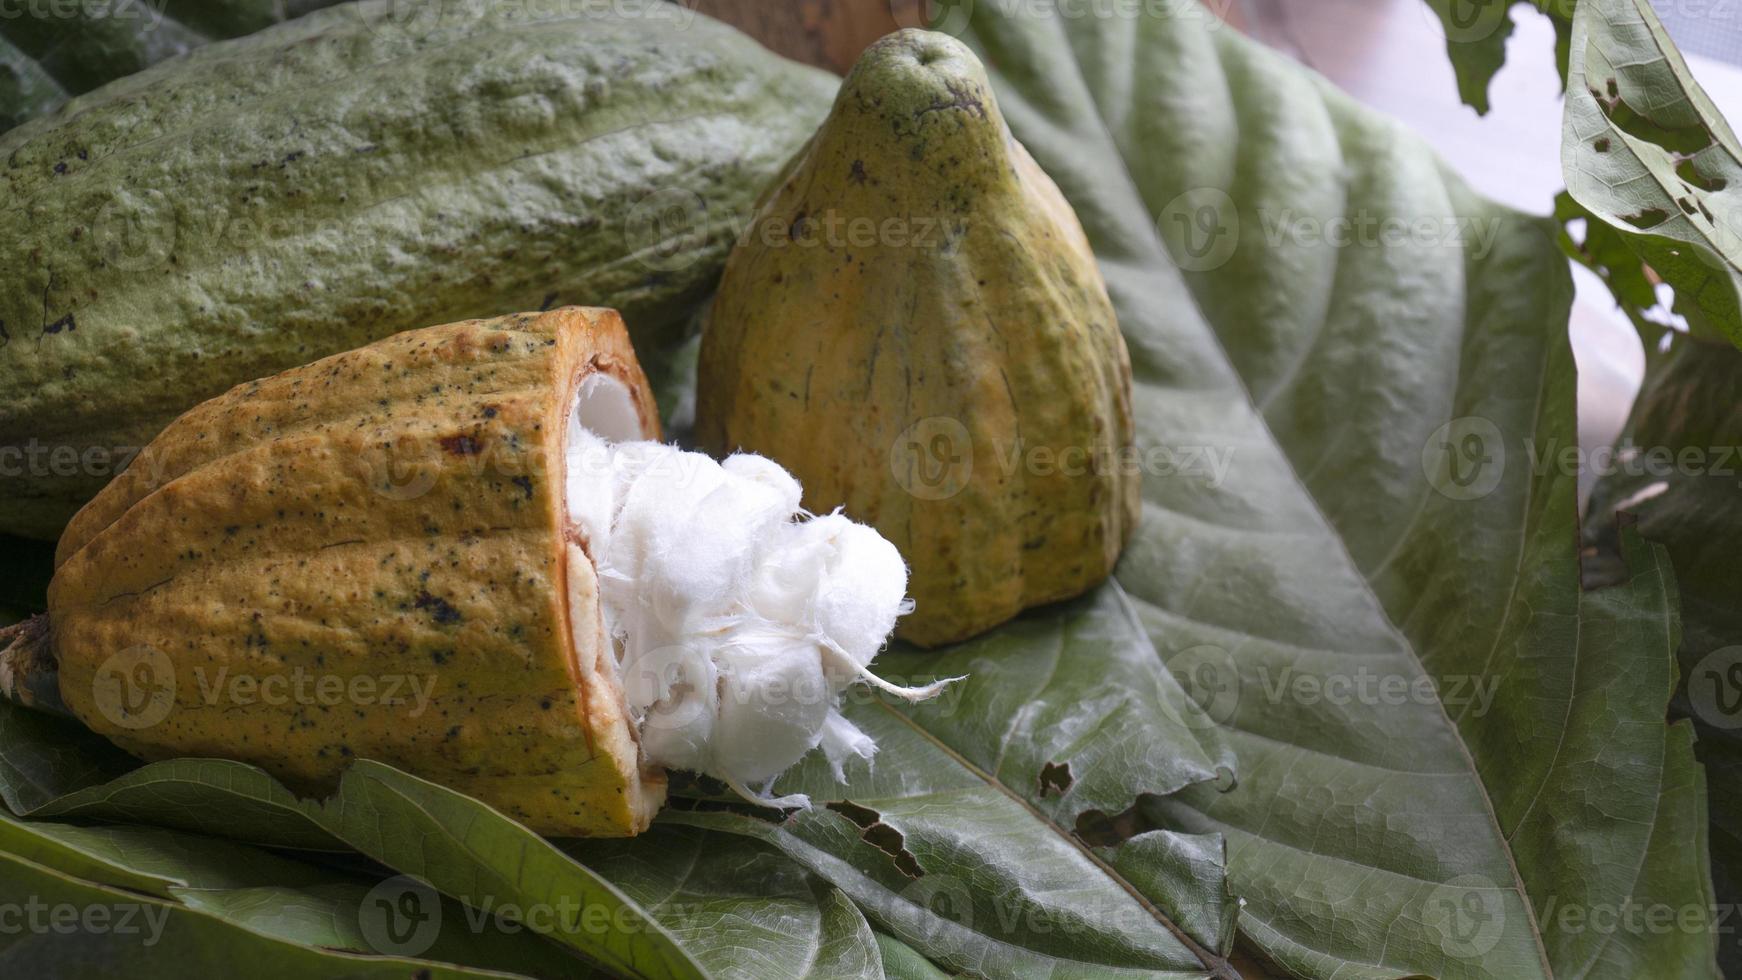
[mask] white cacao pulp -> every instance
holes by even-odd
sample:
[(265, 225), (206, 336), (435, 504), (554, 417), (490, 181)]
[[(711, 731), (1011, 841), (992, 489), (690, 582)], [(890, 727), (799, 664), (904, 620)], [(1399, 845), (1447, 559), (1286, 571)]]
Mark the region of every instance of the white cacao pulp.
[(848, 757), (871, 758), (876, 744), (837, 711), (843, 689), (861, 679), (910, 699), (931, 697), (944, 685), (898, 689), (867, 670), (909, 604), (905, 598), (908, 572), (896, 548), (871, 528), (836, 514), (812, 516), (801, 510), (801, 485), (779, 465), (759, 455), (737, 454), (722, 461), (641, 439), (629, 390), (609, 375), (595, 372), (581, 381), (568, 427), (566, 496), (570, 520), (597, 572), (604, 622), (615, 645), (626, 700), (649, 764), (715, 776), (749, 799), (780, 806), (806, 805), (803, 796), (769, 797), (773, 779), (819, 745), (839, 777)]

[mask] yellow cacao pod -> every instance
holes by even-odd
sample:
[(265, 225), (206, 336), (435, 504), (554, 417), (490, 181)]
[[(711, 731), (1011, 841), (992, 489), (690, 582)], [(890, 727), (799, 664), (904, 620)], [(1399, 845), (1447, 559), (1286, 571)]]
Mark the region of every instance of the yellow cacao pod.
[(234, 389), (183, 414), (75, 518), (60, 542), (47, 619), (63, 703), (85, 724), (143, 758), (216, 755), (256, 763), (295, 787), (317, 791), (357, 756), (378, 759), (476, 796), (547, 834), (624, 835), (644, 829), (664, 797), (664, 774), (644, 768), (600, 614), (598, 584), (564, 505), (564, 437), (582, 380), (603, 373), (621, 384), (635, 408), (612, 438), (659, 438), (653, 398), (615, 311), (571, 308), (417, 330)]
[(992, 627), (1030, 606), (1077, 595), (1107, 577), (1140, 514), (1128, 356), (1110, 300), (1081, 226), (1059, 189), (1008, 131), (982, 67), (969, 48), (944, 35), (910, 30), (890, 35), (868, 49), (846, 80), (825, 123), (760, 204), (757, 217), (730, 257), (700, 353), (697, 438), (715, 454), (740, 448), (772, 457), (800, 479), (808, 508), (819, 513), (839, 506), (895, 543), (911, 566), (910, 592), (918, 606), (898, 627), (898, 635), (925, 646), (954, 641)]

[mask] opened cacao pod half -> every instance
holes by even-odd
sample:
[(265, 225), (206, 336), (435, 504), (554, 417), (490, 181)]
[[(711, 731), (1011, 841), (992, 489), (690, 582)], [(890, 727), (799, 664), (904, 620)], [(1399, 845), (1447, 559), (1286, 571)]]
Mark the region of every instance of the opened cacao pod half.
[(897, 689), (867, 671), (904, 607), (905, 568), (891, 543), (838, 515), (805, 519), (799, 484), (770, 460), (741, 454), (719, 462), (660, 443), (654, 402), (618, 315), (610, 310), (565, 309), (413, 331), (233, 390), (182, 415), (74, 519), (60, 545), (47, 615), (18, 630), (0, 656), (0, 693), (27, 704), (53, 703), (140, 757), (218, 756), (256, 763), (300, 791), (320, 793), (353, 758), (380, 760), (478, 797), (549, 835), (626, 835), (645, 828), (664, 797), (667, 767), (712, 774), (755, 803), (805, 806), (802, 796), (770, 797), (774, 776), (820, 746), (836, 769), (876, 746), (838, 712), (842, 689), (860, 679), (917, 699), (939, 688)]

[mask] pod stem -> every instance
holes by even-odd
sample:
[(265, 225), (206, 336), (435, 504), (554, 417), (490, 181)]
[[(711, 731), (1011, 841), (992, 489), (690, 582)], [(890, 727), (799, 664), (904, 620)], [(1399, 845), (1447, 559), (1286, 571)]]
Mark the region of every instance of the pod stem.
[(0, 699), (39, 711), (71, 716), (60, 696), (58, 678), (58, 663), (53, 650), (52, 637), (48, 616), (42, 613), (10, 627), (0, 628)]

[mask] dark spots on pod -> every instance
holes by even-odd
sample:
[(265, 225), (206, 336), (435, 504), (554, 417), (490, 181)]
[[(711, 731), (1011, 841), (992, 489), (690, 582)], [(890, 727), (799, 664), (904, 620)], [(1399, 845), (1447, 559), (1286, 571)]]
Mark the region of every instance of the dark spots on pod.
[(541, 699), (540, 704), (540, 709), (546, 711), (551, 710), (553, 702), (551, 698), (547, 696)]
[(454, 651), (450, 650), (436, 650), (431, 652), (431, 658), (434, 663), (438, 665), (443, 665), (450, 661)]
[(64, 332), (70, 333), (77, 331), (77, 323), (75, 314), (69, 313), (60, 318), (44, 325), (38, 338), (39, 348), (42, 338), (60, 334)]
[(5, 321), (0, 318), (0, 347), (5, 347), (10, 343), (11, 337), (5, 326)]
[(483, 417), (487, 419), (494, 419), (498, 414), (498, 406), (494, 405), (485, 405), (482, 410)]
[(794, 217), (789, 226), (788, 232), (789, 240), (796, 241), (804, 234), (805, 226), (808, 216), (805, 211), (800, 211)]
[(428, 612), (436, 623), (442, 625), (458, 624), (463, 618), (459, 610), (445, 599), (423, 590), (414, 601), (414, 607), (418, 610)]
[(279, 166), (281, 169), (301, 159), (306, 155), (305, 151), (292, 151), (285, 155), (280, 162)]
[(456, 456), (474, 456), (482, 452), (482, 441), (470, 435), (458, 434), (440, 438), (440, 444), (445, 452)]
[(863, 185), (867, 180), (867, 174), (862, 161), (855, 159), (851, 165), (848, 178), (851, 183)]
[(58, 175), (64, 175), (68, 169), (67, 165), (63, 160), (55, 164), (53, 168), (54, 173)]
[(531, 500), (534, 496), (534, 488), (531, 478), (523, 475), (512, 478), (511, 482), (523, 492), (526, 499)]

